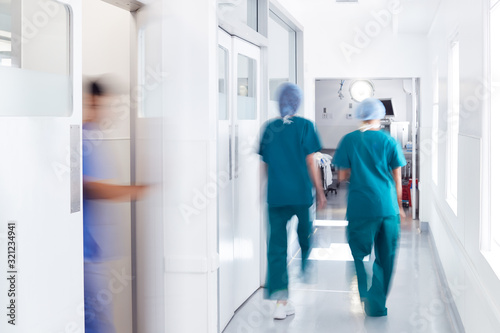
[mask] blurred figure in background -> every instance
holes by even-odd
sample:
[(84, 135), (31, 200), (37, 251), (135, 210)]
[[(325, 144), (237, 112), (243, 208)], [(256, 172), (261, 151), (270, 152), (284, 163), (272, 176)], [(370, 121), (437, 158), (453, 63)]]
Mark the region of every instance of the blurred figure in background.
[(274, 319), (284, 319), (295, 312), (293, 305), (288, 300), (287, 245), (287, 223), (295, 215), (298, 219), (297, 233), (302, 253), (302, 271), (304, 271), (310, 250), (310, 242), (309, 238), (312, 228), (309, 210), (313, 202), (312, 189), (314, 183), (319, 210), (325, 206), (326, 200), (320, 178), (319, 171), (314, 160), (314, 154), (322, 148), (313, 123), (305, 119), (295, 115), (301, 103), (302, 93), (299, 87), (293, 84), (287, 83), (282, 86), (279, 95), (279, 105), (281, 117), (268, 123), (261, 138), (259, 153), (266, 164), (268, 177), (267, 203), (270, 229), (268, 247), (267, 298), (277, 301)]
[[(380, 119), (385, 118), (385, 108), (380, 100), (369, 98), (362, 101), (355, 111), (356, 118), (362, 120), (362, 125), (359, 130), (347, 134), (341, 141), (334, 157), (334, 163), (339, 169), (339, 181), (349, 180), (347, 212), (347, 238), (354, 260), (357, 276), (359, 293), (364, 306), (365, 313), (369, 316), (387, 316), (386, 300), (390, 285), (398, 245), (400, 230), (400, 217), (405, 217), (402, 205), (402, 194), (401, 167), (407, 164), (400, 146), (389, 134), (381, 130)], [(367, 276), (363, 262), (363, 258), (371, 253), (373, 245), (375, 250), (375, 258), (371, 288), (367, 291)]]
[(146, 186), (115, 185), (109, 181), (117, 176), (113, 166), (114, 160), (110, 151), (106, 151), (103, 142), (103, 124), (110, 119), (103, 119), (102, 115), (109, 102), (111, 87), (99, 80), (95, 80), (84, 83), (83, 100), (83, 199), (84, 260), (85, 325), (85, 333), (112, 333), (116, 332), (113, 320), (113, 293), (116, 293), (116, 278), (110, 273), (108, 263), (120, 257), (118, 248), (119, 241), (115, 226), (123, 221), (115, 221), (117, 215), (112, 213), (108, 207), (102, 204), (107, 201), (126, 201), (135, 200), (143, 195)]

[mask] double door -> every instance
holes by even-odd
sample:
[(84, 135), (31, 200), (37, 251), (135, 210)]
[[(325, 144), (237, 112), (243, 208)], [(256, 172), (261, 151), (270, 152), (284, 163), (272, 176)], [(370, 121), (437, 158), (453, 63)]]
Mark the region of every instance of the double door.
[(260, 287), (260, 224), (259, 157), (257, 153), (259, 137), (260, 117), (260, 49), (236, 37), (231, 36), (220, 29), (218, 56), (219, 65), (218, 156), (218, 170), (219, 192), (218, 200), (219, 250), (220, 263), (219, 274), (219, 325), (221, 330), (228, 324), (237, 308), (256, 290)]

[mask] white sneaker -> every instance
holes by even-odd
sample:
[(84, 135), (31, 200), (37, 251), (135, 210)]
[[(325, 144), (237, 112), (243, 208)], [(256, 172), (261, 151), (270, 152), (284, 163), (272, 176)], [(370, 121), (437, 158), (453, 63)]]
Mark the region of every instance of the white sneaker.
[(288, 316), (295, 314), (295, 309), (291, 301), (288, 301), (286, 305), (285, 305), (281, 303), (277, 303), (276, 306), (273, 316), (274, 319), (278, 319), (280, 320), (284, 319)]

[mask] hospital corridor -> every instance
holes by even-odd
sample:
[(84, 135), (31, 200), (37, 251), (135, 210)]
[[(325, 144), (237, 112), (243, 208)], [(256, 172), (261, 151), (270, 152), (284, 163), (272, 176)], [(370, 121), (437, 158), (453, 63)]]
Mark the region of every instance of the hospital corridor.
[(500, 162), (500, 130), (500, 0), (0, 0), (0, 273), (0, 333), (478, 333), (500, 333), (500, 242), (499, 177), (495, 165)]

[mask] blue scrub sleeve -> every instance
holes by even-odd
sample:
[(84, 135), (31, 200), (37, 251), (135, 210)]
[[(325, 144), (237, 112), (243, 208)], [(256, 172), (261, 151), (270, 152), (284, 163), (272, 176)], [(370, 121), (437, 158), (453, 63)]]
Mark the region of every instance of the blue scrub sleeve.
[(339, 144), (338, 148), (335, 152), (334, 157), (332, 163), (340, 169), (347, 169), (351, 168), (350, 158), (349, 160), (347, 145), (346, 140), (347, 142), (346, 137), (344, 137)]
[(394, 140), (392, 140), (392, 150), (389, 163), (392, 170), (397, 169), (395, 168), (406, 166), (407, 163), (401, 148), (399, 144)]
[(322, 147), (318, 136), (314, 127), (313, 123), (307, 120), (302, 139), (302, 144), (304, 152), (306, 156), (313, 153), (320, 151)]

